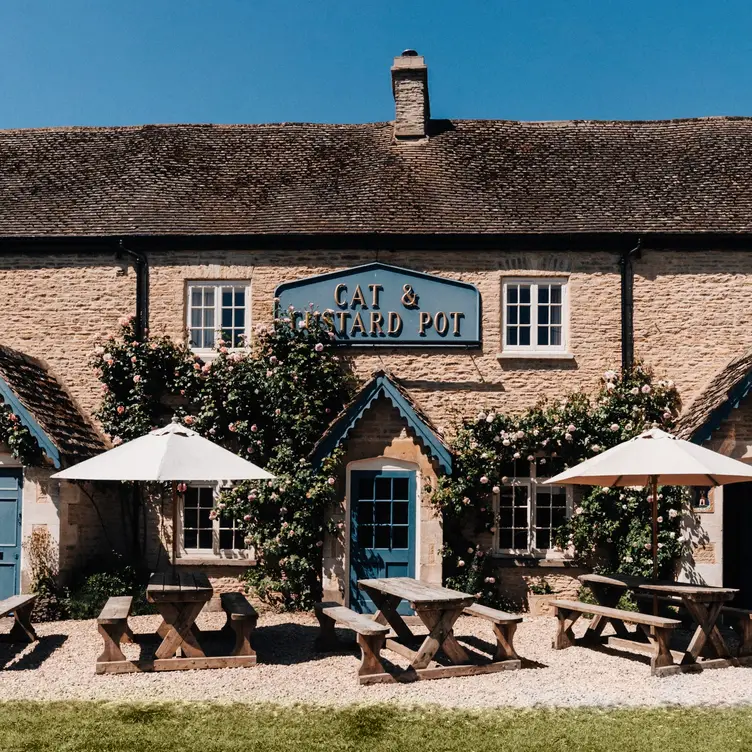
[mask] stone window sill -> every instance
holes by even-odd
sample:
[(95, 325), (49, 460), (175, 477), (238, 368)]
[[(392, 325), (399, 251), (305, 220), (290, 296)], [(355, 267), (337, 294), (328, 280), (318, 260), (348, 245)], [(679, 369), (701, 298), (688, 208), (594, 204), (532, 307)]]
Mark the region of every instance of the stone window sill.
[(531, 352), (527, 353), (514, 351), (515, 352), (501, 352), (496, 355), (497, 359), (502, 360), (543, 360), (566, 361), (570, 361), (575, 359), (574, 354), (569, 352)]
[(187, 556), (183, 557), (179, 557), (174, 561), (175, 566), (190, 566), (194, 567), (199, 566), (224, 567), (247, 567), (256, 565), (255, 559), (251, 558), (226, 558), (211, 556)]
[(542, 555), (528, 554), (491, 553), (493, 560), (503, 567), (528, 567), (559, 568), (580, 566), (576, 560), (569, 558), (546, 558)]

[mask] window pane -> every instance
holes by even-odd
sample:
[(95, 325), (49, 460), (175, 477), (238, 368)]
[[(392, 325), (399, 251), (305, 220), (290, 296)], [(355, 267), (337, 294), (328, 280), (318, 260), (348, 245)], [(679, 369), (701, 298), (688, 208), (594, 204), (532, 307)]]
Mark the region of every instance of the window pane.
[(358, 505), (358, 524), (369, 524), (373, 522), (373, 515), (374, 511), (373, 506), (373, 502), (364, 502), (360, 501)]
[(562, 331), (561, 327), (550, 327), (550, 345), (561, 345), (562, 343), (561, 331)]
[(202, 528), (211, 528), (212, 524), (210, 517), (210, 510), (202, 508), (198, 510), (197, 514), (198, 518), (198, 526)]
[(390, 549), (390, 538), (391, 526), (380, 526), (375, 528), (375, 535), (374, 548), (379, 549)]
[(235, 548), (233, 530), (229, 529), (221, 529), (219, 533), (219, 549), (231, 549)]
[(203, 347), (210, 348), (214, 347), (215, 338), (215, 334), (213, 329), (204, 329), (204, 340)]
[(408, 526), (395, 526), (392, 531), (392, 548), (397, 549), (408, 549)]
[(222, 307), (232, 307), (232, 300), (233, 298), (232, 293), (232, 289), (223, 288), (222, 295)]
[(205, 309), (203, 313), (203, 323), (205, 327), (214, 328), (214, 309)]
[(236, 289), (234, 297), (234, 303), (236, 307), (240, 307), (245, 306), (245, 291), (241, 289)]
[(538, 530), (536, 533), (536, 548), (541, 549), (547, 549), (551, 548), (551, 535), (549, 530)]
[(244, 327), (245, 323), (245, 309), (236, 309), (234, 312), (234, 316), (233, 323), (235, 327)]
[(531, 311), (530, 306), (520, 306), (519, 313), (520, 323), (524, 325), (530, 324), (530, 313)]
[(202, 303), (202, 292), (201, 288), (192, 288), (191, 293), (191, 305), (195, 307), (200, 307)]
[(530, 346), (530, 326), (526, 327), (520, 327), (519, 332), (519, 345), (524, 346)]
[(193, 348), (202, 348), (202, 330), (192, 330), (190, 334), (190, 346)]
[(518, 332), (516, 327), (507, 327), (507, 344), (512, 345), (518, 345)]
[(537, 340), (538, 345), (549, 345), (549, 332), (548, 327), (538, 327), (538, 336)]
[(376, 524), (390, 524), (391, 520), (391, 502), (380, 502), (375, 505)]
[(373, 548), (373, 527), (369, 525), (358, 526), (357, 537), (359, 546), (365, 548)]
[(198, 514), (196, 509), (190, 509), (186, 508), (184, 512), (184, 524), (186, 528), (194, 528), (197, 526), (198, 518)]
[(200, 309), (193, 309), (191, 312), (191, 327), (200, 327), (202, 323), (202, 313)]
[(243, 340), (244, 332), (240, 330), (236, 330), (233, 341), (233, 347), (240, 347), (244, 344)]
[(204, 298), (203, 302), (204, 306), (209, 306), (214, 307), (214, 290), (211, 288), (203, 288), (204, 294), (203, 296)]
[(550, 310), (550, 319), (552, 324), (561, 324), (561, 308), (558, 306), (552, 306)]
[(358, 499), (373, 499), (373, 478), (360, 478), (358, 488)]
[(509, 285), (507, 289), (507, 299), (508, 303), (514, 304), (518, 302), (518, 285)]
[(547, 325), (549, 322), (549, 311), (548, 306), (542, 306), (538, 305), (538, 323), (541, 325)]
[(509, 306), (507, 310), (507, 324), (513, 325), (518, 323), (518, 308), (515, 306)]
[(549, 290), (548, 285), (539, 285), (538, 290), (538, 303), (549, 303)]
[(516, 530), (514, 533), (514, 548), (519, 549), (527, 549), (528, 545), (527, 538), (527, 530)]
[(190, 549), (197, 548), (197, 536), (198, 534), (196, 530), (184, 530), (184, 544), (185, 548)]
[(232, 317), (233, 313), (231, 309), (223, 308), (221, 314), (221, 326), (224, 327), (228, 327), (228, 328), (232, 326)]
[(408, 502), (394, 502), (392, 506), (393, 524), (408, 524)]
[(539, 505), (536, 511), (536, 517), (537, 527), (546, 528), (550, 526), (551, 516), (551, 512), (550, 508), (540, 507), (540, 494), (538, 497)]
[(393, 499), (406, 500), (410, 497), (408, 496), (409, 484), (407, 478), (395, 478), (393, 481)]
[(375, 495), (375, 499), (391, 500), (391, 478), (376, 478)]
[(499, 547), (503, 549), (508, 549), (512, 548), (512, 530), (501, 530), (499, 534)]
[(562, 289), (562, 285), (551, 285), (551, 302), (559, 305), (562, 301), (562, 295), (561, 297)]
[(211, 530), (200, 530), (198, 538), (198, 549), (212, 550), (213, 546), (212, 539), (213, 535)]
[(530, 285), (521, 285), (519, 289), (519, 297), (520, 303), (525, 304), (530, 304)]

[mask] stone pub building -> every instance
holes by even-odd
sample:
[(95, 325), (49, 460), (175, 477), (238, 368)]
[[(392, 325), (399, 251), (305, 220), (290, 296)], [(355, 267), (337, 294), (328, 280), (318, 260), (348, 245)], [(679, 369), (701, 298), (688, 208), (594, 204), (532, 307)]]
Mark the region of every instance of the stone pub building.
[[(383, 572), (441, 580), (442, 526), (426, 490), (439, 472), (452, 472), (452, 457), (445, 437), (456, 420), (488, 407), (509, 413), (579, 389), (594, 390), (603, 372), (639, 358), (679, 387), (684, 405), (681, 435), (746, 461), (752, 452), (752, 119), (724, 117), (648, 122), (446, 120), (432, 119), (425, 58), (409, 50), (395, 58), (390, 72), (395, 108), (388, 121), (368, 124), (158, 125), (131, 127), (74, 127), (0, 131), (0, 397), (44, 447), (48, 468), (25, 468), (0, 446), (0, 598), (29, 582), (24, 542), (36, 526), (46, 526), (57, 543), (64, 574), (115, 543), (120, 526), (112, 505), (95, 506), (77, 486), (48, 480), (51, 472), (108, 446), (92, 418), (101, 394), (87, 359), (96, 341), (115, 330), (119, 317), (136, 312), (140, 325), (189, 343), (199, 355), (210, 356), (215, 326), (230, 320), (238, 336), (271, 319), (274, 297), (303, 310), (310, 303), (330, 317), (362, 380), (362, 392), (321, 438), (320, 453), (342, 446), (341, 504), (331, 513), (346, 523), (346, 536), (324, 542), (325, 595), (348, 601), (358, 553), (383, 553)], [(685, 569), (710, 583), (741, 587), (749, 600), (752, 558), (745, 540), (752, 527), (748, 486), (717, 489), (692, 523), (703, 531)], [(510, 542), (499, 534), (493, 545), (503, 587), (522, 592), (529, 577), (545, 575), (559, 591), (570, 588), (577, 564), (550, 548), (550, 532), (537, 524), (538, 478), (533, 467), (518, 485), (526, 490), (527, 526)], [(254, 565), (247, 551), (224, 547), (208, 516), (195, 530), (171, 529), (172, 512), (149, 523), (152, 554), (164, 535), (177, 536), (177, 567), (206, 569), (219, 585), (231, 587), (240, 568)], [(391, 544), (349, 528), (351, 509), (376, 497), (393, 502)], [(551, 503), (561, 518), (571, 512), (572, 500), (564, 489), (553, 489)], [(213, 489), (192, 489), (184, 502), (202, 510)]]

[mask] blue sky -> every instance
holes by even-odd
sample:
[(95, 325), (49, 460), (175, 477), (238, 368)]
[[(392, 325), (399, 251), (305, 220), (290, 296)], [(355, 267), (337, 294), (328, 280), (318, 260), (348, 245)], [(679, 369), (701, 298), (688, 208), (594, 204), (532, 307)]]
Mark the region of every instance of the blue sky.
[(0, 4), (0, 128), (66, 125), (108, 125), (175, 122), (361, 122), (390, 120), (393, 112), (389, 76), (391, 57), (410, 46), (426, 56), (428, 66), (433, 117), (536, 119), (645, 119), (727, 114), (752, 115), (752, 4), (747, 0), (591, 0), (412, 0), (408, 2), (357, 0), (4, 0)]

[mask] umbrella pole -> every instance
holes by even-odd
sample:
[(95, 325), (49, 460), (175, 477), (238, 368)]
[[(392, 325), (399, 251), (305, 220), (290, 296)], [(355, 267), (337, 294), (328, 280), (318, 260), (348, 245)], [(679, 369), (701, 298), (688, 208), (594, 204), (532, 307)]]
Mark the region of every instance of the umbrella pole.
[[(655, 584), (658, 578), (658, 503), (658, 494), (657, 490), (658, 486), (658, 476), (654, 474), (651, 478), (652, 506), (652, 544), (653, 568), (652, 579)], [(656, 593), (653, 597), (653, 615), (658, 615), (658, 598)]]
[(178, 497), (177, 482), (173, 480), (171, 485), (172, 489), (172, 566), (173, 576), (176, 576), (176, 563), (178, 548), (177, 542), (178, 528)]

